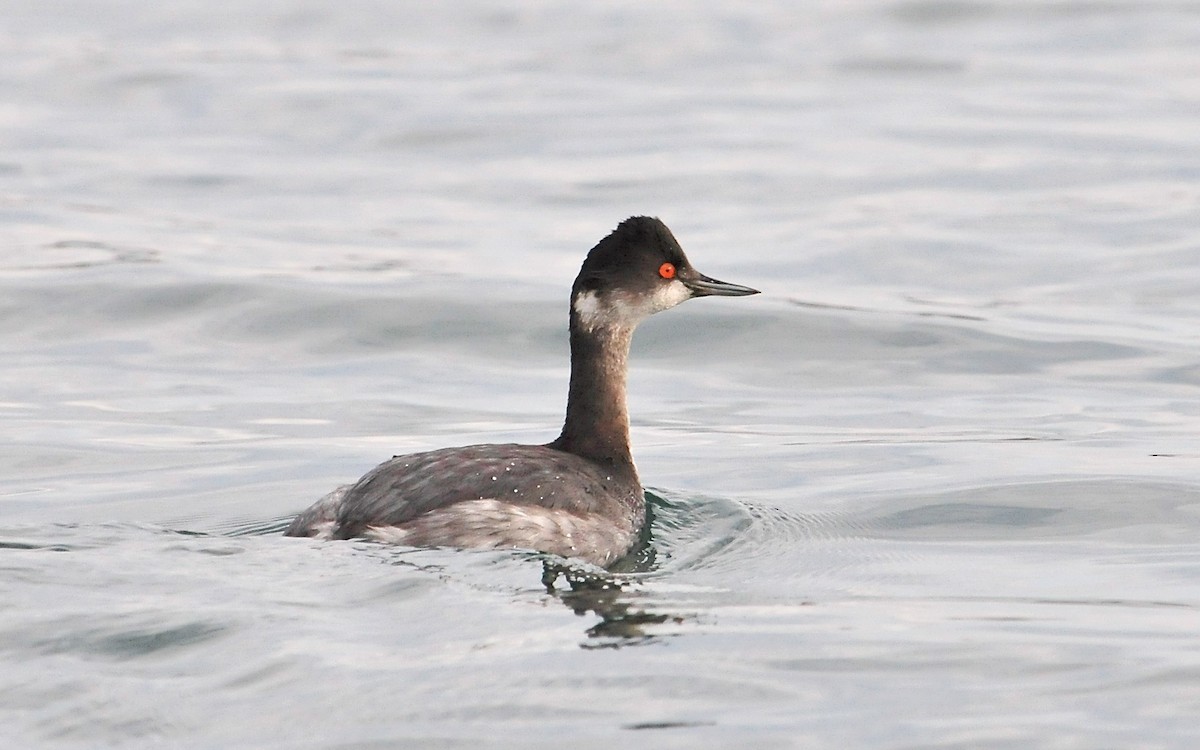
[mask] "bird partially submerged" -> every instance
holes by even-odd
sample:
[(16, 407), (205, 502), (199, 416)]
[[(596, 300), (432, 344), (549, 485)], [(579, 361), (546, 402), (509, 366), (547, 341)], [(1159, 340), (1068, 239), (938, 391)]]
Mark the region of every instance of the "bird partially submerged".
[(712, 279), (695, 270), (669, 229), (657, 218), (635, 217), (625, 220), (589, 252), (572, 287), (570, 314), (571, 373), (564, 426), (558, 438), (545, 445), (483, 444), (396, 456), (376, 467), (352, 485), (338, 488), (295, 518), (285, 535), (340, 539), (362, 538), (407, 545), (530, 549), (607, 566), (624, 556), (636, 542), (646, 517), (644, 494), (631, 456), (626, 391), (629, 348), (635, 327), (646, 317), (698, 296), (752, 296), (757, 290)]

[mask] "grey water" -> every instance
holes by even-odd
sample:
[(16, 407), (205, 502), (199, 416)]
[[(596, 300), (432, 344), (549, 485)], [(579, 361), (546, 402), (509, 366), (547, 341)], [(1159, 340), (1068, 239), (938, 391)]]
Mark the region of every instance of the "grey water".
[[(1200, 5), (1191, 2), (899, 0), (724, 2), (171, 2), (77, 0), (0, 5), (0, 744), (6, 747), (353, 748), (411, 747), (1195, 748), (1200, 735)], [(547, 442), (560, 428), (567, 380), (566, 295), (586, 249), (631, 214), (661, 216), (704, 273), (764, 290), (754, 299), (693, 301), (647, 322), (635, 337), (630, 380), (634, 451), (654, 515), (648, 540), (628, 567), (605, 576), (526, 553), (426, 550), (282, 538), (289, 516), (394, 453), (488, 441)]]

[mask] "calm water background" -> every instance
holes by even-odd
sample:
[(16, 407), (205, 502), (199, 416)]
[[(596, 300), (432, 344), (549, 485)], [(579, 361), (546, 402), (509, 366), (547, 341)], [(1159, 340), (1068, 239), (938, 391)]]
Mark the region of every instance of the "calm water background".
[[(1200, 4), (1189, 2), (970, 2), (954, 0), (692, 3), (93, 2), (2, 3), (0, 14), (0, 735), (5, 746), (248, 748), (515, 747), (1192, 748), (1200, 738)], [(528, 554), (419, 551), (278, 537), (289, 515), (393, 453), (481, 441), (548, 441), (560, 425), (567, 373), (566, 292), (585, 251), (624, 216), (662, 216), (703, 272), (764, 290), (756, 299), (696, 301), (647, 323), (636, 338), (630, 396), (636, 459), (653, 496), (654, 534), (640, 569), (608, 583), (542, 586), (542, 561)]]

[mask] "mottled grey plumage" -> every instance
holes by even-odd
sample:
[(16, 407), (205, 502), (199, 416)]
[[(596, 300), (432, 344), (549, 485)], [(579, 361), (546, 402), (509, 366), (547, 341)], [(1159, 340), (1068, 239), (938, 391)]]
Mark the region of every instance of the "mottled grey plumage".
[(710, 279), (692, 268), (669, 230), (657, 219), (636, 216), (623, 223), (590, 252), (573, 287), (570, 320), (572, 365), (566, 417), (561, 435), (549, 445), (488, 444), (438, 450), (395, 457), (372, 470), (353, 485), (338, 488), (298, 516), (284, 534), (336, 539), (365, 538), (410, 545), (534, 549), (607, 566), (629, 551), (645, 521), (644, 496), (630, 452), (625, 390), (628, 354), (633, 331), (642, 318), (694, 296), (755, 294), (755, 290)]

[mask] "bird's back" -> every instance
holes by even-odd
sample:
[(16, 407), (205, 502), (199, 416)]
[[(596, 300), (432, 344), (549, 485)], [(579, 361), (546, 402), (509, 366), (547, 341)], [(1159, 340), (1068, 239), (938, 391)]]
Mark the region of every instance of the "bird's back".
[(485, 444), (397, 456), (377, 466), (355, 484), (335, 490), (298, 517), (287, 531), (287, 535), (345, 539), (362, 537), (421, 546), (512, 547), (535, 549), (607, 564), (628, 550), (644, 520), (644, 497), (632, 465), (606, 467), (573, 454), (545, 446), (512, 444)]

